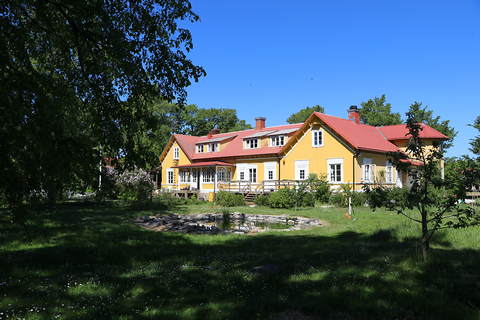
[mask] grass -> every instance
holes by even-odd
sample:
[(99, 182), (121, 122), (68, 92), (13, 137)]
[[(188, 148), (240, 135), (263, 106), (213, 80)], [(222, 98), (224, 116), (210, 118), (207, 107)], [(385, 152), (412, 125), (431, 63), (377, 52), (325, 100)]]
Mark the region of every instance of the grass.
[[(355, 209), (355, 219), (349, 220), (343, 217), (344, 209), (328, 208), (301, 209), (297, 211), (276, 209), (241, 207), (228, 209), (245, 213), (285, 214), (315, 217), (328, 222), (328, 226), (293, 232), (273, 232), (251, 235), (187, 235), (143, 230), (130, 222), (132, 218), (148, 214), (191, 213), (223, 211), (208, 204), (159, 205), (152, 209), (136, 209), (114, 204), (103, 205), (68, 203), (51, 210), (32, 215), (25, 228), (9, 224), (4, 211), (0, 213), (0, 319), (282, 319), (284, 313), (296, 313), (318, 319), (480, 319), (480, 227), (445, 231), (435, 237), (429, 263), (423, 264), (417, 242), (419, 227), (397, 215), (380, 211), (372, 212), (367, 208)], [(251, 272), (252, 268), (261, 265), (278, 266), (278, 272), (260, 274)]]

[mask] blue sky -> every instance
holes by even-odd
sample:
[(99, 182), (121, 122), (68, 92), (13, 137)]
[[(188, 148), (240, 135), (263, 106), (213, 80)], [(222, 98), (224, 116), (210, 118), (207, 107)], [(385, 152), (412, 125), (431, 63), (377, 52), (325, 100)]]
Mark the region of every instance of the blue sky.
[(237, 109), (239, 117), (252, 124), (256, 116), (267, 116), (267, 125), (283, 124), (288, 116), (301, 108), (318, 104), (324, 106), (328, 114), (345, 117), (348, 106), (385, 93), (394, 111), (404, 114), (413, 101), (421, 101), (443, 119), (449, 119), (459, 133), (447, 156), (457, 156), (468, 153), (469, 141), (477, 133), (469, 125), (480, 113), (480, 0), (436, 1), (385, 0), (277, 1), (263, 1), (192, 0), (193, 10), (201, 16), (201, 21), (191, 26), (195, 48), (189, 55), (196, 64), (206, 67), (207, 75), (188, 89), (188, 102), (203, 107), (221, 107)]

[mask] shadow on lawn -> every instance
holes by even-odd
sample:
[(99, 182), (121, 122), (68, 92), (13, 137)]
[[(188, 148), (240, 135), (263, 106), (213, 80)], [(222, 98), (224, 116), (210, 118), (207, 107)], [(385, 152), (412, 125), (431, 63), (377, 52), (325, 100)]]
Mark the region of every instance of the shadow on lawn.
[[(62, 319), (267, 319), (278, 313), (295, 310), (317, 319), (478, 319), (480, 302), (479, 252), (471, 250), (434, 250), (431, 262), (424, 266), (415, 252), (416, 239), (398, 241), (391, 230), (381, 230), (371, 236), (349, 231), (336, 236), (304, 235), (297, 233), (274, 233), (251, 236), (193, 236), (145, 231), (125, 221), (136, 215), (129, 209), (87, 207), (66, 207), (54, 214), (50, 213), (37, 218), (39, 222), (31, 225), (29, 240), (13, 227), (3, 229), (2, 240), (23, 243), (24, 247), (5, 246), (6, 250), (0, 252), (0, 319), (6, 315), (13, 318), (35, 314), (38, 319), (50, 319), (58, 315)], [(252, 267), (267, 264), (265, 273), (251, 273)]]

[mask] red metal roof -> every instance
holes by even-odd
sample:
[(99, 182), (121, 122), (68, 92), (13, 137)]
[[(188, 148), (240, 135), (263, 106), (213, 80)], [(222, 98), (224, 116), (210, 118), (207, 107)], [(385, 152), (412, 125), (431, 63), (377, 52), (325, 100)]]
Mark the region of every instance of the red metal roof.
[[(398, 124), (400, 125), (395, 125), (379, 127), (378, 128), (388, 140), (406, 140), (412, 137), (408, 134), (409, 130), (405, 124)], [(420, 131), (420, 138), (429, 139), (448, 139), (448, 137), (443, 134), (435, 129), (421, 122), (422, 129), (424, 129)]]
[(183, 165), (173, 166), (173, 168), (190, 168), (203, 167), (222, 166), (235, 166), (235, 165), (230, 163), (219, 161), (209, 161), (205, 162), (199, 162)]
[(317, 112), (313, 113), (336, 133), (354, 148), (359, 150), (379, 152), (396, 152), (400, 150), (392, 143), (387, 140), (378, 129), (377, 127), (363, 124), (358, 124), (351, 120), (336, 117)]
[(236, 135), (229, 143), (225, 145), (223, 149), (217, 152), (195, 153), (195, 143), (206, 139), (206, 136), (196, 137), (176, 134), (174, 136), (181, 148), (191, 160), (202, 160), (246, 156), (271, 155), (277, 155), (282, 149), (282, 147), (262, 147), (254, 149), (244, 149), (244, 138), (254, 133), (264, 132), (269, 132), (274, 130), (278, 130), (294, 128), (298, 129), (304, 124), (301, 123), (297, 124), (292, 124), (265, 128), (260, 130), (254, 129), (250, 129), (241, 131), (218, 134), (214, 135), (213, 137), (231, 136)]
[[(314, 112), (310, 117), (318, 117), (328, 127), (348, 144), (357, 150), (387, 153), (400, 151), (398, 147), (391, 140), (407, 139), (406, 134), (408, 131), (405, 125), (399, 125), (379, 127), (355, 123), (354, 121), (332, 116), (317, 112)], [(174, 138), (191, 161), (208, 160), (236, 157), (255, 156), (278, 156), (284, 147), (262, 147), (254, 149), (244, 149), (244, 138), (262, 132), (270, 132), (274, 130), (295, 129), (299, 130), (301, 127), (309, 125), (306, 123), (300, 123), (264, 128), (259, 130), (255, 129), (250, 129), (241, 131), (217, 134), (210, 138), (232, 137), (231, 141), (223, 147), (221, 151), (215, 152), (195, 153), (195, 144), (209, 138), (205, 136), (198, 137), (185, 135), (175, 134)], [(422, 138), (444, 139), (448, 138), (436, 130), (422, 123), (423, 129), (421, 133)]]

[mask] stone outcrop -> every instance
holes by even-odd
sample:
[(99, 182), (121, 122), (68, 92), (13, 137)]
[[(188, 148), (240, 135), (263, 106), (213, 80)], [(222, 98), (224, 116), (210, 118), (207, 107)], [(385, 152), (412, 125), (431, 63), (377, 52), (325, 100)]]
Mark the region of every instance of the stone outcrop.
[(185, 233), (206, 234), (233, 233), (241, 234), (262, 232), (274, 230), (279, 231), (290, 231), (310, 228), (322, 225), (321, 221), (317, 219), (284, 215), (266, 215), (246, 214), (235, 212), (226, 214), (218, 213), (190, 214), (186, 215), (176, 214), (152, 216), (145, 216), (134, 220), (135, 223), (145, 228), (157, 231), (168, 231)]

